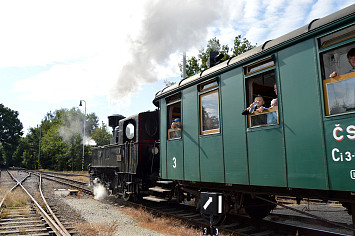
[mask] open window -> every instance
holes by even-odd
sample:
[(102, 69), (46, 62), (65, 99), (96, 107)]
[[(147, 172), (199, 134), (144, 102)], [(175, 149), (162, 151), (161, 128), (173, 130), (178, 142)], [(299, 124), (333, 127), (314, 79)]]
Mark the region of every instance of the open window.
[(322, 70), (324, 102), (326, 115), (334, 115), (352, 112), (355, 112), (355, 69), (354, 71), (355, 63), (355, 25), (351, 26), (323, 37), (318, 40), (319, 48), (321, 52), (320, 56), (321, 60), (321, 66)]
[(168, 123), (167, 122), (168, 126), (167, 128), (168, 132), (168, 139), (171, 140), (176, 139), (180, 139), (181, 137), (181, 100), (180, 93), (178, 93), (166, 98), (168, 115), (167, 119)]
[[(246, 107), (253, 107), (245, 113), (248, 117), (248, 127), (256, 127), (268, 125), (279, 124), (279, 119), (277, 97), (277, 88), (275, 76), (275, 72), (273, 68), (274, 64), (274, 61), (271, 57), (245, 67), (244, 72), (246, 76), (246, 100), (247, 102)], [(256, 110), (261, 107), (263, 108), (262, 113)], [(256, 101), (259, 101), (253, 106), (250, 105)]]
[(198, 86), (200, 92), (199, 96), (200, 100), (200, 126), (201, 134), (204, 135), (209, 134), (220, 133), (220, 129), (219, 106), (219, 92), (218, 83), (216, 79), (213, 80)]

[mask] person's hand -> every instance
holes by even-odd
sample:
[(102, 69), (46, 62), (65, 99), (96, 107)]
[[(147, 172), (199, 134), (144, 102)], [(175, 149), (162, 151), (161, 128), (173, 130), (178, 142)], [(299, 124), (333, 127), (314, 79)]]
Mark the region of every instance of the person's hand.
[(259, 112), (262, 113), (264, 109), (263, 107), (262, 107), (259, 108), (255, 110)]
[(246, 109), (249, 110), (255, 105), (259, 102), (258, 101), (254, 101), (256, 102), (251, 103), (249, 107)]
[(331, 73), (329, 77), (332, 78), (338, 76), (338, 73), (335, 71)]

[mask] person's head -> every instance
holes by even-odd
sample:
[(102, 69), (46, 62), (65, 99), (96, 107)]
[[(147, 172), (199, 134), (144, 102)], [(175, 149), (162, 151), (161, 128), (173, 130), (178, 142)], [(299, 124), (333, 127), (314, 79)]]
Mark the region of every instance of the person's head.
[(277, 96), (277, 87), (275, 82), (274, 87), (274, 91)]
[(278, 106), (277, 99), (273, 99), (271, 102), (271, 107)]
[(264, 106), (264, 100), (262, 96), (261, 95), (257, 95), (254, 100), (254, 101), (258, 101), (259, 102), (255, 105), (258, 107), (262, 106), (263, 104)]
[(171, 128), (179, 128), (180, 124), (181, 126), (181, 120), (179, 118), (175, 118), (177, 119), (174, 119), (172, 123)]
[(348, 57), (349, 62), (354, 69), (355, 67), (355, 48), (353, 48), (349, 50), (347, 54), (347, 59)]

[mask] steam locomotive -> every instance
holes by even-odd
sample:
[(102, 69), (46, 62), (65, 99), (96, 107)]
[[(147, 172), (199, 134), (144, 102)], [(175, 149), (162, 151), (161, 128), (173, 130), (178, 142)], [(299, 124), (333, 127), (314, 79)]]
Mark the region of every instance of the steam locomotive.
[[(114, 142), (110, 145), (93, 149), (93, 160), (89, 170), (92, 178), (98, 178), (114, 192), (126, 199), (143, 198), (156, 201), (174, 200), (178, 202), (186, 200), (193, 200), (202, 213), (219, 217), (232, 208), (244, 208), (251, 217), (264, 218), (275, 206), (275, 195), (293, 196), (298, 199), (311, 198), (340, 201), (355, 216), (355, 73), (349, 61), (348, 52), (355, 47), (355, 4), (330, 15), (313, 21), (307, 25), (224, 62), (218, 62), (219, 56), (210, 56), (210, 68), (158, 92), (153, 102), (158, 107), (158, 111), (141, 113), (131, 117), (110, 116), (110, 123), (114, 130)], [(241, 115), (241, 111), (252, 103), (259, 94), (263, 96), (265, 110)], [(177, 119), (181, 119), (181, 127), (174, 128), (170, 125)], [(333, 71), (337, 71), (340, 76), (328, 77)], [(273, 106), (269, 105), (276, 98), (277, 104)]]
[(158, 110), (151, 112), (145, 112), (134, 115), (127, 118), (121, 115), (115, 115), (109, 116), (109, 125), (113, 130), (113, 136), (110, 141), (110, 145), (95, 147), (92, 151), (92, 162), (89, 166), (89, 171), (92, 181), (96, 179), (105, 184), (114, 194), (120, 194), (125, 200), (136, 199), (141, 192), (146, 190), (150, 187), (155, 184), (159, 176), (159, 135)]

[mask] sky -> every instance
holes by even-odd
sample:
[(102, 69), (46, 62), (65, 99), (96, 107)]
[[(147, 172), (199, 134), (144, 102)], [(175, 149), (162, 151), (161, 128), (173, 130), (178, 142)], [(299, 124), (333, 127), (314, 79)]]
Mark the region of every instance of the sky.
[(208, 40), (215, 37), (232, 48), (234, 39), (238, 34), (247, 39), (254, 45), (262, 45), (266, 40), (274, 39), (309, 23), (314, 19), (323, 17), (351, 5), (353, 0), (205, 0), (136, 0), (132, 1), (104, 0), (96, 1), (90, 0), (12, 1), (0, 0), (0, 102), (6, 107), (19, 112), (19, 118), (24, 127), (23, 132), (27, 133), (29, 128), (38, 126), (47, 113), (63, 108), (69, 109), (76, 107), (84, 111), (85, 106), (79, 107), (79, 100), (86, 100), (86, 113), (95, 113), (101, 122), (108, 123), (107, 116), (114, 114), (121, 114), (127, 117), (144, 111), (157, 109), (152, 103), (156, 93), (165, 87), (164, 80), (176, 82), (181, 79), (178, 64), (182, 62), (182, 56), (184, 51), (188, 57), (197, 56), (199, 48), (205, 48)]

